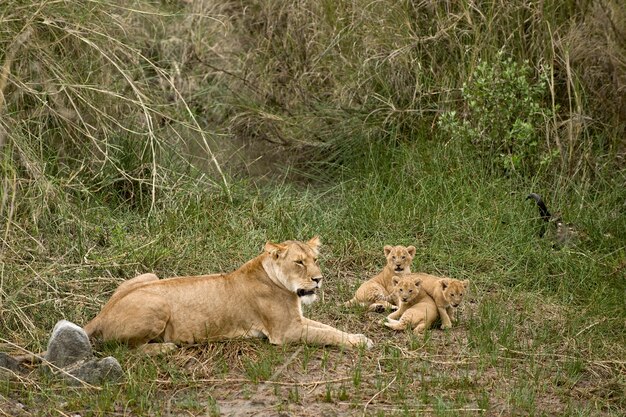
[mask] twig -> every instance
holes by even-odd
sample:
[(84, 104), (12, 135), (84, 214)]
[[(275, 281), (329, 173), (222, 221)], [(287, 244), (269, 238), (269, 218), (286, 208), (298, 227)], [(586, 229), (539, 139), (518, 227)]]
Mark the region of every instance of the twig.
[[(408, 409), (406, 408), (398, 408), (390, 406), (381, 405), (380, 409), (384, 407), (385, 411), (394, 412), (401, 412), (405, 414), (408, 412), (412, 412), (431, 413), (435, 412), (435, 409), (431, 407), (417, 407)], [(477, 408), (458, 408), (456, 409), (446, 409), (446, 413), (455, 412), (485, 412), (487, 409)], [(344, 402), (338, 402), (335, 404), (341, 405), (352, 406), (352, 403)]]
[[(336, 378), (325, 380), (308, 381), (298, 382), (289, 382), (266, 380), (260, 383), (265, 384), (287, 386), (303, 386), (336, 383), (351, 380), (351, 376), (346, 377)], [(235, 383), (252, 383), (251, 379), (241, 378), (235, 378), (231, 379), (194, 379), (193, 382), (202, 383), (220, 383), (224, 384)], [(173, 384), (174, 382), (167, 380), (158, 379), (154, 381), (161, 384)]]
[(394, 376), (393, 378), (387, 386), (380, 390), (369, 399), (365, 405), (363, 411), (363, 417), (364, 415), (365, 417), (367, 408), (372, 401), (379, 395), (383, 392), (387, 390), (396, 380), (398, 376)]
[(574, 336), (575, 338), (587, 330), (607, 320), (604, 318), (600, 320), (587, 326), (581, 330)]

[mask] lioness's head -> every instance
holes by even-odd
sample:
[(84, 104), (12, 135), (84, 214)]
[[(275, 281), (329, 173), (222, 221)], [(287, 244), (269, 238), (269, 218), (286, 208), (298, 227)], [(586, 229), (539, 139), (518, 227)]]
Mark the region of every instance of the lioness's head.
[(469, 280), (462, 281), (454, 279), (449, 278), (445, 278), (440, 281), (440, 285), (442, 286), (442, 291), (444, 298), (447, 303), (453, 307), (458, 307), (461, 303), (464, 297), (466, 292), (469, 285)]
[(403, 247), (405, 246), (394, 246), (386, 245), (384, 248), (384, 253), (387, 260), (387, 267), (393, 270), (394, 273), (399, 274), (410, 273), (410, 267), (416, 252), (416, 248), (413, 246)]
[(272, 280), (298, 296), (303, 303), (311, 303), (317, 299), (316, 290), (321, 287), (322, 274), (318, 264), (319, 247), (321, 243), (319, 237), (315, 237), (307, 242), (293, 241), (286, 241), (278, 244), (276, 243), (267, 242), (265, 246), (265, 251), (269, 256), (263, 261), (263, 267)]
[(394, 286), (393, 294), (401, 301), (405, 303), (409, 303), (416, 299), (419, 294), (421, 287), (422, 280), (419, 276), (407, 274), (408, 275), (397, 276), (393, 276), (392, 279)]

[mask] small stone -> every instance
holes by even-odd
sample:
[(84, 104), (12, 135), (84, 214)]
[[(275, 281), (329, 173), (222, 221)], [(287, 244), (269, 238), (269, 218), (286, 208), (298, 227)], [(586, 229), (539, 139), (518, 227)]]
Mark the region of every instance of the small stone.
[(0, 352), (0, 380), (11, 380), (17, 377), (15, 374), (20, 372), (24, 370), (21, 364), (14, 358), (3, 352)]
[(117, 382), (123, 377), (123, 371), (118, 361), (114, 358), (110, 356), (102, 359), (95, 359), (79, 362), (63, 370), (73, 376), (62, 374), (64, 379), (69, 383), (73, 385), (80, 385), (82, 381), (92, 385), (101, 385), (106, 382)]
[(0, 368), (3, 368), (7, 370), (17, 372), (21, 370), (21, 366), (19, 362), (15, 359), (7, 354), (3, 352), (0, 352)]
[(88, 336), (81, 327), (66, 320), (61, 320), (55, 326), (49, 341), (45, 357), (46, 360), (55, 367), (62, 368), (80, 361), (88, 360), (92, 358), (92, 351)]

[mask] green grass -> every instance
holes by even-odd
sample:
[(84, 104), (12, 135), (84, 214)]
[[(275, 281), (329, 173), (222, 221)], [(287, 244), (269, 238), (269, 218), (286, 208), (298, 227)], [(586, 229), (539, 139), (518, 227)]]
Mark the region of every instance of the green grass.
[[(304, 346), (274, 347), (263, 341), (235, 341), (188, 348), (167, 356), (150, 359), (116, 344), (104, 346), (101, 354), (119, 358), (127, 376), (122, 383), (103, 387), (96, 395), (83, 388), (67, 388), (55, 380), (42, 381), (37, 372), (2, 384), (2, 394), (10, 406), (16, 400), (26, 405), (25, 415), (90, 410), (96, 416), (114, 412), (165, 415), (167, 409), (197, 415), (249, 408), (261, 412), (324, 410), (353, 414), (411, 415), (417, 413), (444, 415), (484, 414), (565, 415), (575, 409), (581, 415), (619, 415), (625, 408), (623, 396), (624, 314), (623, 248), (623, 217), (616, 222), (607, 213), (618, 189), (578, 194), (594, 204), (592, 209), (582, 206), (575, 218), (585, 228), (587, 221), (604, 230), (573, 247), (557, 251), (536, 236), (535, 208), (524, 199), (526, 192), (518, 179), (496, 179), (476, 174), (472, 163), (454, 164), (455, 153), (402, 147), (384, 154), (383, 161), (393, 160), (393, 170), (357, 167), (341, 183), (315, 187), (270, 184), (261, 189), (238, 185), (233, 202), (218, 194), (180, 190), (147, 218), (128, 211), (92, 211), (83, 216), (84, 227), (102, 228), (101, 233), (85, 233), (81, 248), (66, 234), (45, 230), (47, 253), (27, 263), (4, 260), (2, 337), (31, 350), (44, 349), (50, 328), (62, 317), (82, 324), (95, 315), (119, 281), (139, 272), (154, 271), (160, 276), (231, 270), (259, 252), (265, 240), (305, 239), (317, 233), (323, 238), (322, 265), (326, 277), (322, 301), (305, 311), (307, 315), (350, 331), (367, 333), (377, 344), (370, 352)], [(449, 332), (433, 329), (420, 339), (407, 332), (394, 333), (379, 323), (383, 316), (341, 306), (360, 282), (383, 266), (382, 245), (392, 243), (418, 246), (413, 269), (472, 279), (471, 294), (460, 314), (460, 323)], [(428, 159), (428, 168), (414, 162)]]

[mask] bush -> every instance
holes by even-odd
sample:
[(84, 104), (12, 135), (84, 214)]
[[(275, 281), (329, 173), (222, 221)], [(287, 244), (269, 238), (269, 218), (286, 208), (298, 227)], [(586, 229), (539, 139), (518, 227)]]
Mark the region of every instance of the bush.
[(495, 168), (509, 172), (534, 173), (539, 165), (547, 163), (556, 155), (541, 145), (546, 132), (545, 125), (552, 115), (550, 109), (544, 105), (547, 94), (547, 73), (540, 70), (538, 79), (533, 79), (532, 70), (527, 62), (517, 63), (510, 57), (505, 58), (503, 53), (499, 53), (492, 62), (480, 61), (468, 82), (463, 84), (462, 93), (464, 112), (460, 115), (455, 111), (445, 112), (438, 122), (441, 128), (456, 140), (466, 140), (474, 146), (481, 157)]

